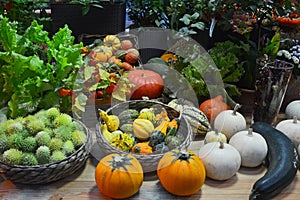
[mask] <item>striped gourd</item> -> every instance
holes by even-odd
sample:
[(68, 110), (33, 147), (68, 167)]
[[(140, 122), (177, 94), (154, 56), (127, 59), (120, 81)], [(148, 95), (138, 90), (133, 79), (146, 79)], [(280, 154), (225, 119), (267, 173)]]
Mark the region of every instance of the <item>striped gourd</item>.
[(188, 106), (184, 106), (183, 109), (183, 115), (187, 120), (191, 126), (192, 130), (195, 135), (205, 135), (210, 129), (211, 131), (211, 127), (209, 122), (208, 119), (204, 113), (197, 108), (195, 107)]

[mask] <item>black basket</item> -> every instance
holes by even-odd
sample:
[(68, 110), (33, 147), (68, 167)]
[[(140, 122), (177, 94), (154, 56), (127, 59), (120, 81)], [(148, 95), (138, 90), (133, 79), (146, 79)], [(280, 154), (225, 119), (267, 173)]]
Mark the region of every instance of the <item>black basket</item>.
[(56, 181), (66, 177), (73, 174), (77, 171), (84, 166), (89, 156), (92, 144), (92, 138), (89, 130), (82, 122), (78, 121), (76, 122), (80, 123), (84, 128), (85, 132), (87, 136), (87, 140), (76, 152), (64, 159), (58, 162), (40, 165), (30, 166), (10, 165), (0, 161), (0, 174), (2, 173), (6, 178), (15, 183), (28, 184), (43, 184)]
[[(157, 101), (147, 100), (134, 100), (120, 103), (113, 106), (106, 111), (107, 113), (117, 115), (126, 109), (135, 109), (139, 111), (144, 108), (149, 108), (155, 105), (160, 105), (167, 110), (170, 119), (177, 117), (179, 117), (179, 112), (172, 108), (164, 104)], [(155, 153), (144, 155), (137, 154), (131, 153), (138, 159), (142, 166), (144, 172), (151, 172), (156, 171), (159, 160), (163, 157), (164, 153)], [(183, 116), (182, 116), (180, 125), (176, 135), (182, 135), (185, 139), (181, 145), (176, 148), (181, 149), (187, 149), (193, 139), (193, 133), (189, 124)], [(100, 125), (100, 121), (96, 126), (96, 135), (97, 141), (102, 150), (107, 154), (116, 153), (129, 153), (116, 148), (110, 145), (103, 136), (101, 130)]]
[(99, 8), (91, 6), (89, 12), (85, 15), (82, 14), (82, 6), (77, 4), (61, 3), (50, 3), (51, 10), (51, 14), (53, 34), (57, 32), (59, 28), (63, 28), (66, 23), (71, 30), (76, 39), (82, 34), (100, 34), (98, 35), (116, 34), (125, 31), (126, 13), (126, 3), (106, 4), (102, 4), (103, 8)]

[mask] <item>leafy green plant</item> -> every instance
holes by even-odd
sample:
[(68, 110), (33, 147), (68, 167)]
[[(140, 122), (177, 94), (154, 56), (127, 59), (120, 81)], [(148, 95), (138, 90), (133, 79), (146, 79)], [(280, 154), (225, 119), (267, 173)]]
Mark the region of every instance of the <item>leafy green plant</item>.
[(0, 5), (0, 15), (7, 16), (10, 20), (14, 21), (18, 21), (18, 25), (17, 30), (18, 28), (19, 33), (23, 33), (26, 29), (28, 27), (29, 27), (32, 21), (35, 20), (40, 24), (45, 25), (43, 26), (49, 30), (50, 30), (51, 19), (49, 14), (47, 14), (46, 9), (49, 8), (49, 0), (38, 0), (40, 1), (32, 0), (1, 0)]
[(0, 16), (0, 73), (1, 79), (0, 90), (0, 107), (9, 106), (8, 116), (14, 118), (27, 115), (40, 109), (44, 109), (60, 105), (61, 111), (70, 111), (71, 107), (71, 96), (60, 97), (57, 91), (61, 88), (72, 88), (78, 71), (83, 62), (81, 51), (83, 44), (74, 44), (74, 38), (71, 34), (71, 30), (66, 26), (62, 28), (50, 38), (47, 31), (43, 30), (43, 26), (39, 25), (35, 19), (22, 35), (18, 33), (17, 27), (19, 23), (10, 21), (8, 18)]

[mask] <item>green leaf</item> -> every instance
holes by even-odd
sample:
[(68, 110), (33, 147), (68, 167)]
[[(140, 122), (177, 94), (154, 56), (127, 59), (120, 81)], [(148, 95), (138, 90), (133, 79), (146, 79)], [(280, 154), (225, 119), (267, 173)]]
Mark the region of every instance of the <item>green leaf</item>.
[(202, 22), (199, 22), (191, 24), (191, 27), (194, 27), (200, 30), (204, 30), (205, 26), (206, 25)]
[(10, 22), (8, 18), (5, 17), (1, 19), (0, 24), (0, 39), (2, 46), (5, 51), (12, 52), (15, 48), (16, 43), (17, 39), (17, 30), (12, 27)]

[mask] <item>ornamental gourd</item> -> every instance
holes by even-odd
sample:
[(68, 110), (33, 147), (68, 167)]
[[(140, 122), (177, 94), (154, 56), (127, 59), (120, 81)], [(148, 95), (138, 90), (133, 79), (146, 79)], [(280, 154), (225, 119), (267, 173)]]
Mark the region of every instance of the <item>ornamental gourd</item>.
[(293, 119), (288, 119), (280, 121), (276, 126), (276, 130), (277, 129), (282, 132), (294, 143), (295, 147), (297, 147), (300, 143), (300, 122), (296, 116), (294, 116)]
[(187, 196), (192, 195), (196, 193), (200, 190), (204, 183), (206, 177), (206, 173), (204, 165), (200, 158), (193, 152), (189, 150), (173, 150), (166, 153), (160, 160), (157, 167), (157, 175), (162, 185), (166, 190), (172, 194), (180, 196)]
[(131, 152), (133, 153), (140, 154), (151, 154), (153, 151), (151, 146), (149, 146), (147, 142), (139, 142), (141, 143), (136, 143), (132, 148)]
[(241, 157), (239, 153), (233, 146), (226, 143), (220, 142), (211, 142), (213, 143), (208, 143), (201, 147), (199, 151), (199, 156), (202, 160), (205, 166), (207, 174), (207, 178), (208, 177), (215, 180), (226, 180), (234, 176), (239, 169), (241, 165)]
[(264, 138), (259, 134), (255, 132), (254, 133), (252, 128), (247, 129), (249, 130), (240, 131), (233, 135), (229, 142), (229, 144), (236, 148), (239, 152), (241, 156), (241, 165), (245, 167), (256, 167), (260, 165), (265, 159), (267, 154), (268, 148), (267, 144)]
[(226, 135), (227, 139), (230, 140), (230, 139), (235, 133), (244, 129), (246, 129), (246, 120), (244, 116), (241, 113), (237, 112), (237, 111), (240, 106), (239, 104), (236, 104), (234, 110), (229, 110), (223, 111), (220, 113), (218, 115), (215, 119), (214, 124), (214, 128), (219, 130), (221, 132)]
[(152, 132), (154, 131), (154, 126), (152, 122), (146, 119), (135, 119), (133, 123), (133, 132), (135, 137), (141, 140), (147, 140)]
[(286, 106), (285, 113), (286, 114), (288, 118), (294, 118), (292, 117), (297, 116), (297, 119), (300, 119), (300, 100), (296, 100), (292, 101)]
[(100, 160), (96, 168), (95, 173), (95, 181), (100, 191), (105, 195), (111, 198), (121, 199), (128, 198), (137, 193), (143, 182), (143, 170), (141, 165), (137, 159), (133, 156), (129, 154), (109, 154)]

